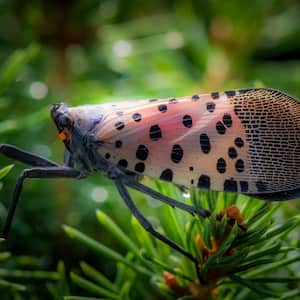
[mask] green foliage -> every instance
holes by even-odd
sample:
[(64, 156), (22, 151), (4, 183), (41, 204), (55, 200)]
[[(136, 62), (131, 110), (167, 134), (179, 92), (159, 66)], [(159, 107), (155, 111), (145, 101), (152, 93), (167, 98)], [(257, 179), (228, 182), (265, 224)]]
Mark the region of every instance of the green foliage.
[[(300, 214), (292, 217), (282, 224), (274, 224), (274, 218), (280, 208), (278, 204), (265, 203), (243, 196), (237, 196), (231, 203), (237, 203), (241, 208), (241, 214), (246, 217), (242, 226), (228, 224), (230, 218), (224, 216), (219, 222), (216, 217), (218, 210), (210, 218), (204, 219), (197, 217), (187, 216), (184, 212), (176, 211), (168, 207), (162, 207), (163, 212), (160, 216), (160, 224), (165, 224), (158, 229), (162, 232), (170, 232), (173, 228), (173, 239), (185, 247), (199, 259), (201, 276), (209, 287), (209, 293), (205, 292), (205, 285), (196, 284), (198, 291), (213, 299), (250, 299), (254, 297), (261, 299), (276, 298), (288, 296), (296, 298), (300, 291), (295, 292), (295, 296), (289, 296), (291, 285), (295, 290), (300, 279), (294, 267), (300, 260), (297, 247), (293, 247), (288, 234), (300, 224)], [(101, 225), (126, 251), (123, 255), (71, 227), (64, 227), (68, 235), (93, 251), (97, 255), (104, 256), (132, 270), (136, 275), (131, 280), (127, 299), (140, 299), (147, 296), (147, 291), (136, 289), (147, 279), (156, 289), (157, 293), (169, 298), (183, 296), (176, 294), (177, 290), (167, 281), (164, 271), (174, 275), (178, 285), (185, 289), (185, 296), (191, 295), (188, 287), (197, 280), (194, 265), (184, 257), (166, 247), (162, 243), (151, 238), (132, 217), (131, 239), (107, 214), (97, 210), (97, 218)], [(85, 263), (81, 263), (81, 269), (84, 276), (88, 279), (72, 273), (72, 282), (95, 296), (103, 296), (109, 299), (125, 299), (121, 293), (124, 286), (128, 281), (128, 277), (124, 277), (122, 281), (117, 281), (120, 272), (118, 268), (114, 281), (109, 280), (92, 267)], [(226, 196), (221, 193), (201, 193), (189, 201), (198, 202), (205, 208), (210, 201), (215, 202)], [(179, 190), (169, 187), (164, 190), (171, 195), (177, 194)], [(147, 235), (146, 239), (140, 238), (141, 234)], [(170, 218), (171, 211), (176, 217)], [(227, 207), (217, 206), (221, 210)], [(218, 296), (214, 296), (217, 289)], [(203, 296), (198, 299), (207, 299)]]

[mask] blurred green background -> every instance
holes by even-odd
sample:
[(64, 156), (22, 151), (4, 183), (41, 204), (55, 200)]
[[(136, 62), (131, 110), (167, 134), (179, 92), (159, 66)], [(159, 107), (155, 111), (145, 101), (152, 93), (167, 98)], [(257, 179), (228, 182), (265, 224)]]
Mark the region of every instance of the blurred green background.
[[(52, 103), (63, 101), (73, 106), (77, 105), (157, 97), (175, 97), (219, 90), (258, 86), (264, 86), (279, 89), (300, 98), (300, 3), (296, 0), (241, 1), (235, 0), (222, 1), (212, 0), (124, 1), (120, 0), (92, 1), (2, 0), (0, 6), (0, 143), (9, 143), (60, 162), (63, 156), (63, 145), (58, 139), (56, 130), (50, 119), (49, 110)], [(7, 244), (0, 246), (17, 255), (28, 255), (40, 258), (42, 268), (53, 269), (61, 259), (70, 267), (74, 267), (83, 258), (111, 277), (114, 272), (114, 264), (108, 261), (95, 260), (86, 249), (74, 244), (66, 236), (60, 225), (67, 224), (77, 228), (113, 247), (118, 247), (106, 232), (101, 229), (94, 214), (97, 208), (109, 214), (124, 230), (128, 229), (130, 215), (111, 183), (100, 174), (95, 174), (88, 179), (77, 182), (66, 180), (33, 180), (26, 183)], [(24, 166), (17, 164), (5, 179), (0, 195), (0, 219), (3, 223), (16, 178)], [(138, 204), (146, 215), (155, 216), (157, 210), (141, 200)], [(0, 156), (0, 168), (13, 162)]]

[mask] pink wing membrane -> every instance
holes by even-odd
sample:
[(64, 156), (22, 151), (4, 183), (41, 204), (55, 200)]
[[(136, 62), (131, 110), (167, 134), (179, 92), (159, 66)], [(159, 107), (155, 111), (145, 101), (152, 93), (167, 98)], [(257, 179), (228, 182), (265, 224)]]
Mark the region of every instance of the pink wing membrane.
[(281, 92), (268, 89), (250, 89), (215, 93), (172, 99), (146, 100), (128, 103), (119, 103), (103, 105), (99, 105), (99, 110), (103, 115), (101, 122), (94, 128), (97, 138), (102, 142), (99, 151), (101, 156), (124, 169), (140, 174), (173, 182), (179, 185), (190, 187), (207, 188), (219, 191), (230, 191), (254, 194), (264, 194), (296, 189), (300, 187), (300, 146), (298, 142), (300, 130), (300, 104), (294, 99)]
[[(234, 144), (237, 137), (246, 143), (246, 137), (241, 123), (234, 113), (233, 106), (228, 100), (228, 96), (224, 93), (214, 100), (210, 94), (191, 97), (172, 99), (164, 99), (153, 102), (136, 102), (135, 107), (121, 111), (117, 114), (109, 114), (102, 124), (97, 136), (104, 144), (99, 150), (102, 156), (106, 157), (116, 164), (120, 165), (132, 171), (153, 177), (171, 181), (179, 185), (210, 188), (216, 190), (224, 190), (224, 180), (243, 180), (243, 175), (235, 169), (236, 159), (230, 158), (228, 152), (230, 147), (235, 147), (233, 151), (238, 152), (239, 157), (243, 157), (242, 168), (247, 169), (247, 144), (238, 149)], [(117, 129), (118, 124), (125, 127)]]

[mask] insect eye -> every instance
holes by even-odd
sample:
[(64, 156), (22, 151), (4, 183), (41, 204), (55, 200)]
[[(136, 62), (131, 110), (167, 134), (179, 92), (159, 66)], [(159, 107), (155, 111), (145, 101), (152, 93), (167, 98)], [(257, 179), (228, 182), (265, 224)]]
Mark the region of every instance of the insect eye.
[(59, 125), (63, 127), (71, 127), (73, 122), (72, 122), (71, 118), (67, 115), (65, 114), (61, 114), (60, 116), (59, 114), (58, 121)]

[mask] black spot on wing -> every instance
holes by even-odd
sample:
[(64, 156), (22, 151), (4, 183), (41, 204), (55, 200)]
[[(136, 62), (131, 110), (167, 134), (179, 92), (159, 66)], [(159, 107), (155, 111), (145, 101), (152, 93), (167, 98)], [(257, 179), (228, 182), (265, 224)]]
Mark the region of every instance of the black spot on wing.
[(206, 107), (207, 111), (212, 112), (210, 113), (214, 112), (215, 108), (215, 106), (216, 106), (214, 102), (208, 102), (207, 104), (206, 102)]
[(173, 179), (173, 173), (171, 169), (167, 169), (163, 170), (160, 176), (160, 177), (161, 180), (170, 181), (170, 183)]
[(241, 192), (248, 192), (248, 182), (246, 181), (240, 181), (240, 186)]
[(168, 105), (162, 104), (158, 106), (158, 110), (163, 113), (167, 111), (167, 106)]
[(236, 181), (232, 179), (228, 179), (230, 180), (225, 180), (224, 183), (224, 191), (229, 192), (237, 192), (237, 181)]
[(213, 92), (212, 91), (211, 96), (213, 99), (218, 99), (220, 97), (219, 92)]
[(150, 128), (149, 135), (151, 140), (155, 141), (161, 138), (162, 138), (162, 133), (160, 128), (159, 125), (155, 124), (157, 125), (152, 125)]
[(127, 160), (123, 159), (121, 159), (120, 161), (119, 159), (118, 165), (125, 168), (129, 165), (128, 164)]
[(122, 146), (122, 141), (121, 140), (117, 140), (115, 143), (115, 147), (117, 148), (121, 148)]
[(182, 122), (185, 127), (190, 128), (191, 128), (193, 123), (192, 122), (192, 117), (189, 115), (184, 115)]
[(144, 172), (145, 168), (145, 164), (142, 162), (138, 162), (135, 166), (135, 171), (142, 173)]
[(115, 124), (115, 128), (118, 130), (122, 130), (125, 126), (126, 125), (122, 122), (120, 121), (116, 123)]
[(234, 142), (236, 146), (241, 148), (242, 147), (244, 146), (244, 142), (242, 138), (238, 137), (237, 137)]
[(203, 152), (203, 153), (208, 154), (210, 152), (211, 148), (210, 140), (207, 134), (206, 133), (202, 133), (200, 136), (200, 145)]
[(135, 113), (135, 115), (134, 113), (132, 117), (135, 122), (140, 122), (142, 119), (142, 117), (140, 113)]
[(225, 113), (223, 117), (223, 122), (225, 125), (225, 126), (229, 128), (230, 127), (232, 127), (232, 118), (230, 114), (226, 113)]
[(209, 189), (211, 184), (210, 181), (210, 177), (206, 175), (201, 175), (198, 180), (198, 188), (202, 188)]
[(216, 129), (219, 135), (220, 134), (222, 135), (225, 134), (226, 130), (226, 128), (223, 123), (219, 121), (219, 122), (216, 123)]
[(171, 155), (171, 159), (174, 163), (178, 163), (182, 160), (183, 156), (184, 153), (182, 147), (178, 144), (174, 144), (172, 150)]
[(169, 100), (169, 104), (176, 104), (178, 102), (176, 98), (173, 98)]
[(244, 161), (242, 159), (238, 159), (235, 164), (236, 171), (239, 172), (243, 172), (244, 170)]
[(238, 158), (237, 157), (238, 155), (236, 149), (234, 147), (230, 147), (228, 150), (228, 156), (232, 159)]
[(200, 99), (200, 96), (198, 95), (194, 95), (191, 97), (193, 101), (196, 101)]
[(223, 158), (219, 158), (217, 162), (217, 171), (222, 174), (226, 172), (226, 162)]
[(234, 90), (229, 90), (224, 92), (228, 97), (232, 97), (236, 95), (236, 91)]
[(139, 145), (136, 151), (136, 158), (140, 160), (144, 160), (143, 161), (147, 159), (148, 157), (149, 152), (148, 148), (144, 145)]
[(253, 89), (251, 88), (243, 88), (245, 89), (240, 89), (238, 90), (240, 94), (244, 94), (248, 92), (253, 91)]

